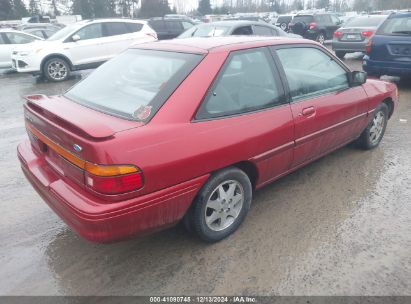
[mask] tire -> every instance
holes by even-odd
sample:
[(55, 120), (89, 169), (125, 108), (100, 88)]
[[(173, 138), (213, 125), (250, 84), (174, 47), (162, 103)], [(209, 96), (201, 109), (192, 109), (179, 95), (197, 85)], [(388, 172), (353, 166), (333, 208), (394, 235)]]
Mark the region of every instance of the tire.
[(346, 54), (346, 52), (342, 51), (335, 51), (336, 56), (341, 59), (345, 59), (344, 58)]
[(219, 241), (227, 237), (237, 230), (245, 218), (250, 208), (252, 197), (252, 188), (251, 183), (247, 175), (239, 169), (234, 167), (229, 167), (213, 174), (205, 184), (200, 191), (187, 214), (185, 220), (185, 226), (197, 234), (203, 240), (210, 243)]
[(53, 57), (53, 58), (48, 59), (45, 63), (43, 67), (43, 74), (49, 81), (56, 82), (64, 81), (65, 80), (69, 77), (70, 73), (70, 67), (67, 61), (61, 58), (57, 57)]
[(374, 112), (374, 116), (366, 128), (362, 133), (357, 141), (358, 146), (363, 149), (368, 150), (372, 149), (378, 146), (384, 136), (388, 120), (388, 114), (389, 110), (387, 105), (383, 102)]
[(322, 45), (324, 45), (326, 38), (324, 33), (322, 32), (320, 32), (317, 36), (316, 41), (320, 43)]

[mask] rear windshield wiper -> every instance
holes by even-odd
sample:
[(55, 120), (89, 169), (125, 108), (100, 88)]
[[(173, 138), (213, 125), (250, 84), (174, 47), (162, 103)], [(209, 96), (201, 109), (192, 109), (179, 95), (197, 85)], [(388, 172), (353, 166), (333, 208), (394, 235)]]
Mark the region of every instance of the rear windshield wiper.
[(411, 35), (411, 29), (410, 31), (406, 30), (404, 31), (393, 31), (392, 34), (402, 34)]

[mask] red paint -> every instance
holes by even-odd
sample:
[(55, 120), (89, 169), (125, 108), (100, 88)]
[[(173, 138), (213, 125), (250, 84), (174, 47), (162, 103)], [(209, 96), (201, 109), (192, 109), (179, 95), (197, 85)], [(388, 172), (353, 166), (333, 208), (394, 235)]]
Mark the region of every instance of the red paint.
[[(140, 189), (118, 194), (99, 193), (104, 187), (104, 182), (99, 184), (102, 188), (96, 191), (87, 186), (84, 172), (34, 140), (19, 144), (18, 153), (25, 175), (51, 208), (82, 236), (92, 241), (107, 242), (125, 238), (170, 226), (181, 220), (204, 183), (212, 172), (228, 166), (248, 163), (256, 172), (255, 188), (259, 188), (272, 181), (328, 153), (358, 137), (369, 121), (373, 110), (386, 98), (390, 98), (396, 103), (398, 98), (395, 84), (370, 79), (365, 85), (326, 95), (257, 112), (220, 119), (205, 121), (192, 121), (195, 114), (212, 82), (231, 51), (280, 44), (318, 44), (305, 40), (300, 40), (234, 37), (217, 38), (184, 39), (140, 46), (145, 48), (202, 53), (206, 55), (203, 60), (171, 96), (149, 123), (128, 121), (91, 110), (61, 97), (43, 97), (30, 98), (25, 106), (26, 122), (50, 139), (88, 162), (103, 165), (133, 165), (141, 169), (140, 178), (124, 181), (144, 184)], [(73, 151), (74, 142), (83, 148), (81, 152)]]

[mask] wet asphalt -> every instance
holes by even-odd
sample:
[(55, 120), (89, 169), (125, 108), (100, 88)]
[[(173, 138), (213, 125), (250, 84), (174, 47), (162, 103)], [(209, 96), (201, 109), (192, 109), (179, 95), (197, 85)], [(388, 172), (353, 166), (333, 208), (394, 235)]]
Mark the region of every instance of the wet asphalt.
[[(361, 151), (352, 146), (345, 147), (266, 187), (255, 194), (252, 209), (240, 229), (228, 239), (213, 245), (205, 244), (186, 232), (181, 225), (152, 235), (119, 243), (104, 245), (90, 243), (78, 237), (50, 210), (25, 179), (20, 169), (16, 154), (16, 145), (25, 138), (21, 95), (36, 93), (60, 94), (89, 72), (77, 73), (71, 80), (58, 84), (48, 83), (29, 75), (7, 74), (2, 71), (0, 78), (0, 295), (242, 295), (411, 295), (411, 83), (400, 83), (400, 106), (390, 121), (382, 144), (374, 151)], [(352, 56), (345, 62), (355, 69), (361, 69), (361, 57)]]

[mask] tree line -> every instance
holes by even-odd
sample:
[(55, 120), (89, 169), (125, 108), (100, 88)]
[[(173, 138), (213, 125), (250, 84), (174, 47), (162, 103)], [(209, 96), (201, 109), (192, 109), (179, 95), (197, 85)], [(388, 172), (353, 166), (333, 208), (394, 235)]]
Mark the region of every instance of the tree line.
[[(191, 15), (224, 14), (243, 12), (266, 12), (271, 11), (281, 13), (306, 9), (324, 8), (329, 10), (342, 12), (347, 11), (365, 11), (399, 9), (411, 9), (411, 0), (301, 0), (222, 0), (222, 6), (212, 8), (210, 0), (199, 0), (197, 10), (190, 12)], [(172, 13), (176, 13), (175, 8), (171, 10), (168, 0), (72, 0), (68, 13), (80, 15), (85, 19), (92, 18), (118, 17), (147, 18), (161, 16)], [(34, 15), (45, 14), (55, 16), (66, 13), (59, 10), (59, 7), (66, 5), (69, 0), (47, 0), (49, 4), (45, 11), (44, 7), (40, 7), (40, 0), (30, 0), (27, 7), (22, 0), (0, 0), (0, 20), (11, 20)], [(186, 12), (184, 4), (185, 0), (174, 0), (174, 2), (179, 9)], [(43, 0), (42, 5), (47, 2)]]

